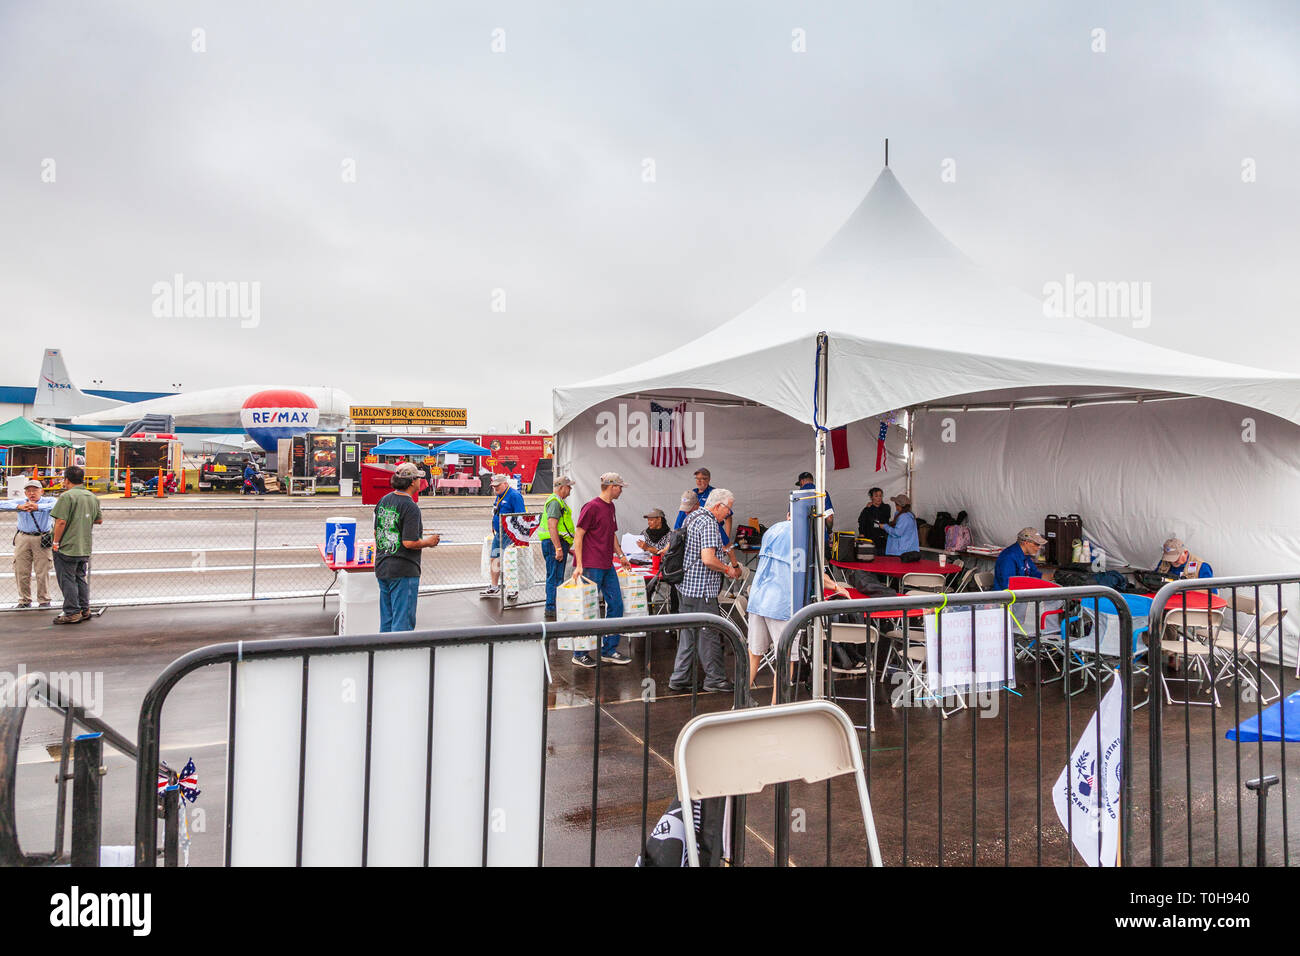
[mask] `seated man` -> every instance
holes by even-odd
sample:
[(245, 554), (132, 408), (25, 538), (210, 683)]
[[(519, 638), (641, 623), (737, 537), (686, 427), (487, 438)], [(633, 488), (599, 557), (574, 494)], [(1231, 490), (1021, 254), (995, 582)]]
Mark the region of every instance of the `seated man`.
[(878, 487), (872, 487), (869, 491), (869, 501), (860, 513), (858, 520), (858, 537), (869, 538), (874, 542), (877, 552), (883, 554), (887, 537), (877, 526), (889, 522), (891, 515), (890, 505), (883, 503), (883, 491)]
[(1043, 576), (1034, 559), (1047, 541), (1037, 530), (1031, 527), (1025, 527), (1018, 533), (1016, 542), (1004, 549), (996, 560), (992, 590), (1008, 590), (1010, 577), (1031, 577), (1041, 579)]
[(653, 555), (662, 555), (667, 547), (667, 538), (671, 530), (667, 527), (666, 515), (662, 509), (655, 508), (643, 516), (647, 519), (647, 527), (637, 542), (638, 547), (648, 554)]
[(1167, 580), (1206, 578), (1213, 577), (1214, 573), (1210, 564), (1191, 554), (1180, 539), (1172, 537), (1164, 542), (1161, 558), (1154, 570), (1158, 574)]

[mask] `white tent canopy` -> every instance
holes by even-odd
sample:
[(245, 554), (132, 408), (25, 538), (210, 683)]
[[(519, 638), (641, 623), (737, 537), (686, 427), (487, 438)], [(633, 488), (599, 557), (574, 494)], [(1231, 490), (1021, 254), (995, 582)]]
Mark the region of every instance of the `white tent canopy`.
[(887, 167), (852, 216), (806, 269), (747, 310), (683, 347), (615, 374), (554, 390), (554, 418), (557, 432), (595, 403), (632, 393), (689, 386), (756, 401), (811, 425), (815, 335), (829, 333), (829, 409), (822, 424), (834, 427), (884, 412), (962, 394), (1025, 386), (1098, 387), (1131, 392), (1164, 391), (1215, 398), (1267, 412), (1300, 424), (1300, 377), (1193, 356), (1123, 336), (1077, 318), (1045, 317), (1042, 301), (1004, 286), (971, 263), (925, 218)]
[[(905, 435), (889, 430), (890, 471), (874, 471), (878, 415), (909, 409), (914, 444), (912, 489), (918, 515), (967, 509), (976, 542), (1005, 546), (1021, 526), (1039, 526), (1045, 513), (1080, 513), (1088, 535), (1103, 546), (1112, 562), (1152, 568), (1166, 536), (1178, 534), (1221, 575), (1300, 569), (1300, 376), (1240, 366), (1148, 344), (1079, 319), (1045, 316), (1042, 301), (1001, 284), (971, 263), (933, 227), (886, 168), (852, 216), (806, 269), (744, 312), (685, 346), (621, 372), (553, 391), (557, 466), (575, 478), (578, 502), (595, 493), (598, 474), (617, 469), (630, 483), (618, 505), (621, 525), (638, 528), (644, 508), (662, 507), (672, 515), (695, 467), (708, 465), (716, 484), (737, 492), (737, 517), (780, 520), (796, 473), (813, 467), (813, 393), (817, 335), (828, 333), (828, 407), (818, 424), (847, 427), (850, 468), (826, 471), (839, 528), (854, 528), (869, 486), (903, 491)], [(701, 418), (705, 433), (686, 467), (656, 468), (635, 441), (610, 441), (609, 421), (671, 399)]]

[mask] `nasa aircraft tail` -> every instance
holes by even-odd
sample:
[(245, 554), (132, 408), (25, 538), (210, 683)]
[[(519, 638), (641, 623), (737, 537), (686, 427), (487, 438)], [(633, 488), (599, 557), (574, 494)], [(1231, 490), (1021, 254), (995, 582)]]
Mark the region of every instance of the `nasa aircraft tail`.
[(67, 370), (61, 350), (48, 348), (44, 351), (44, 357), (33, 403), (35, 415), (39, 418), (62, 421), (70, 420), (74, 416), (123, 404), (113, 399), (86, 394), (73, 383)]

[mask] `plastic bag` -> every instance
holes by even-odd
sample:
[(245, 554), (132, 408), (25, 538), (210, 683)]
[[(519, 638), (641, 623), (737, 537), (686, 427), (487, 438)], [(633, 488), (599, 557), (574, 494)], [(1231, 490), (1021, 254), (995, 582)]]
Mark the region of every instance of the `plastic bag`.
[(487, 534), (483, 541), (481, 553), (480, 572), (482, 580), (487, 581), (491, 580), (490, 553), (495, 537), (494, 533)]
[(503, 550), (501, 555), (503, 580), (508, 593), (515, 593), (533, 587), (536, 583), (536, 572), (532, 547), (508, 545)]
[[(570, 621), (593, 620), (599, 618), (598, 589), (594, 582), (584, 577), (576, 580), (570, 577), (557, 587), (557, 621)], [(559, 650), (587, 651), (595, 649), (598, 645), (597, 635), (575, 637), (562, 637), (557, 639), (557, 646)]]
[(648, 602), (644, 575), (634, 572), (620, 569), (617, 576), (619, 581), (623, 603), (623, 617), (643, 616), (648, 613)]

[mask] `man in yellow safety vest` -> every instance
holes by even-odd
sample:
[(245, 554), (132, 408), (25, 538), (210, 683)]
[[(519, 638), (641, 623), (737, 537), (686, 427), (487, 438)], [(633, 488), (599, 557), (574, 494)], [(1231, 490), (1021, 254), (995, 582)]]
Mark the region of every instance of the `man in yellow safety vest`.
[(556, 602), (557, 588), (564, 578), (567, 559), (574, 539), (575, 531), (572, 511), (566, 500), (571, 493), (573, 482), (571, 478), (561, 475), (555, 478), (553, 494), (546, 500), (538, 533), (543, 555), (546, 563), (546, 603), (544, 619), (550, 621), (556, 620)]

